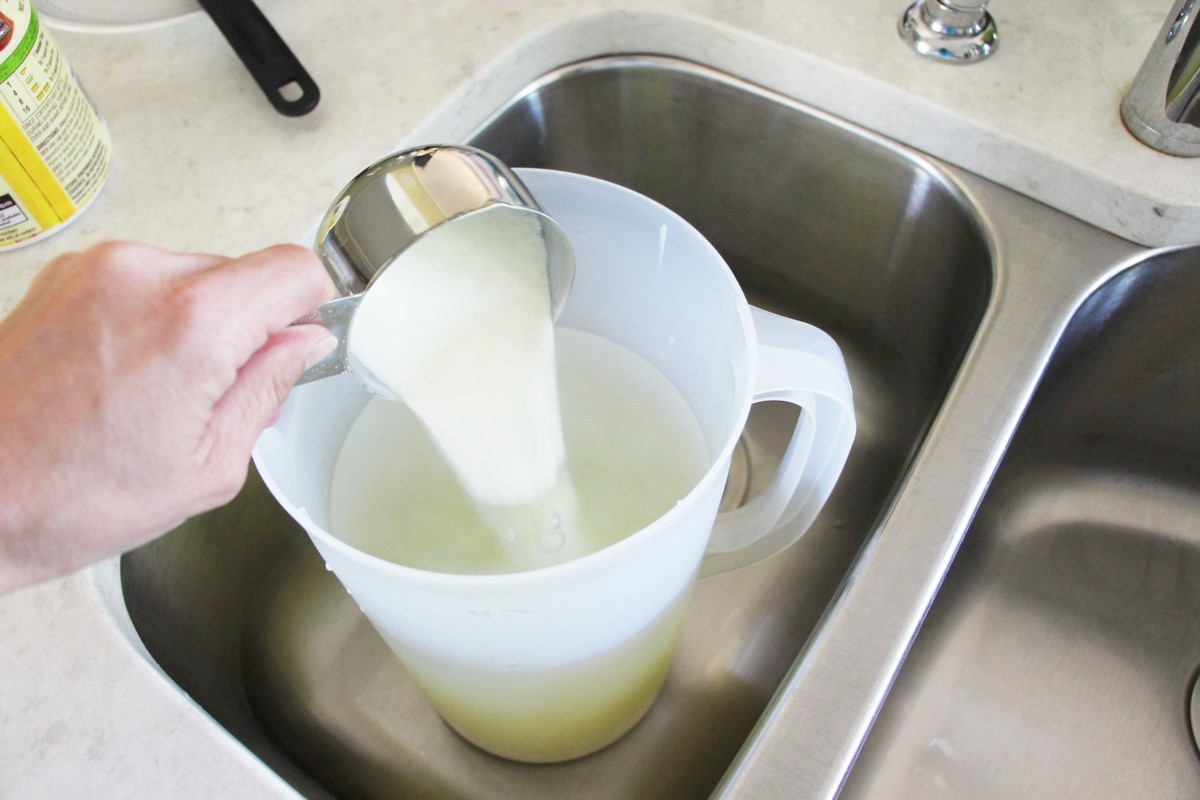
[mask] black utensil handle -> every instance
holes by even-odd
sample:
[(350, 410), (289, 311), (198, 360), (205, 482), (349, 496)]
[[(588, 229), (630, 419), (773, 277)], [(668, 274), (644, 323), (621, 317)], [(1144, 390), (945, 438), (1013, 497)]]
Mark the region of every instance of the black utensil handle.
[(208, 13), (274, 107), (281, 113), (290, 116), (298, 116), (309, 112), (317, 105), (320, 95), (319, 88), (271, 24), (252, 0), (199, 0), (200, 4)]

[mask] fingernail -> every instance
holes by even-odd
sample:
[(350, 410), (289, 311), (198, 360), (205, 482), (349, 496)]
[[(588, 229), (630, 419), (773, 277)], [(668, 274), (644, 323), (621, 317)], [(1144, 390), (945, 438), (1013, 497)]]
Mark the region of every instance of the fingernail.
[(309, 369), (321, 361), (334, 351), (338, 344), (337, 338), (332, 335), (327, 335), (315, 344), (309, 351), (306, 359), (305, 370)]

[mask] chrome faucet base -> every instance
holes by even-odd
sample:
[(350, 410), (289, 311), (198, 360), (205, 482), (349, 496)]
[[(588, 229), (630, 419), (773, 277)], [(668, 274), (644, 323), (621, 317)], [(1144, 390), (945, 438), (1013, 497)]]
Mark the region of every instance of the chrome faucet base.
[(1195, 0), (1177, 0), (1121, 104), (1121, 115), (1127, 129), (1137, 138), (1152, 148), (1171, 155), (1187, 157), (1200, 157), (1200, 29), (1195, 23), (1200, 14), (1200, 4)]
[(985, 59), (995, 51), (999, 41), (997, 27), (990, 13), (986, 11), (987, 0), (974, 0), (970, 2), (951, 0), (916, 0), (904, 13), (898, 25), (900, 35), (918, 54), (947, 63), (960, 64), (972, 63)]
[(1141, 116), (1137, 105), (1127, 94), (1120, 107), (1122, 120), (1127, 130), (1142, 143), (1165, 154), (1180, 157), (1200, 157), (1200, 128), (1188, 124), (1165, 121), (1161, 118), (1155, 121), (1148, 121)]

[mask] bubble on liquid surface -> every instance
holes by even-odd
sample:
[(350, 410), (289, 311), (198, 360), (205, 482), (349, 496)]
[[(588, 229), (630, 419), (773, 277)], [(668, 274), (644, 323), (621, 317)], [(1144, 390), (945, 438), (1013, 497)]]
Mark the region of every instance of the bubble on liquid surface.
[(537, 543), (542, 550), (548, 553), (556, 553), (562, 549), (566, 540), (563, 522), (561, 516), (555, 512), (549, 512), (549, 516), (544, 525), (540, 525), (537, 534)]

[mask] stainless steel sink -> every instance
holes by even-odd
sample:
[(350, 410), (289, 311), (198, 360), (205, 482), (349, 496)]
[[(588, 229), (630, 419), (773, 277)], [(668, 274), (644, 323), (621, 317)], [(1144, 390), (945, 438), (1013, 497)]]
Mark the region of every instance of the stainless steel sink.
[[(306, 796), (448, 798), (701, 798), (715, 791), (834, 602), (857, 556), (890, 512), (987, 312), (994, 281), (993, 251), (987, 228), (956, 180), (921, 156), (786, 99), (704, 68), (665, 58), (607, 58), (566, 67), (535, 83), (466, 139), (516, 166), (542, 166), (602, 176), (657, 198), (689, 219), (724, 253), (753, 302), (828, 329), (848, 355), (860, 432), (840, 486), (816, 524), (795, 547), (766, 563), (700, 582), (665, 691), (646, 719), (629, 736), (597, 755), (564, 765), (535, 767), (506, 762), (471, 748), (440, 722), (310, 546), (253, 475), (237, 500), (122, 558), (121, 581), (127, 610), (151, 658), (217, 721)], [(740, 503), (770, 477), (791, 425), (786, 409), (767, 404), (754, 412), (725, 501)]]
[[(1200, 263), (1200, 247), (1146, 250), (957, 167), (938, 163), (807, 107), (703, 67), (657, 56), (607, 57), (564, 67), (535, 82), (498, 111), (477, 110), (478, 130), (455, 130), (464, 114), (449, 114), (435, 139), (471, 141), (516, 166), (549, 167), (599, 175), (657, 198), (691, 220), (724, 253), (753, 302), (826, 328), (848, 355), (860, 431), (841, 483), (812, 530), (788, 552), (753, 567), (700, 581), (664, 694), (634, 732), (599, 754), (567, 764), (536, 767), (506, 762), (471, 748), (442, 724), (295, 526), (253, 476), (235, 501), (123, 557), (119, 568), (124, 605), (149, 658), (239, 741), (306, 797), (475, 799), (508, 797), (788, 799), (850, 797), (1200, 797), (1200, 621)], [(725, 497), (727, 507), (743, 502), (769, 480), (794, 419), (782, 405), (764, 404), (753, 412)]]
[(1129, 267), (1091, 294), (1074, 315), (1023, 419), (843, 792), (845, 798), (1200, 797), (1200, 759), (1195, 738), (1200, 710), (1193, 693), (1200, 665), (1200, 275), (1200, 248), (1155, 254)]

